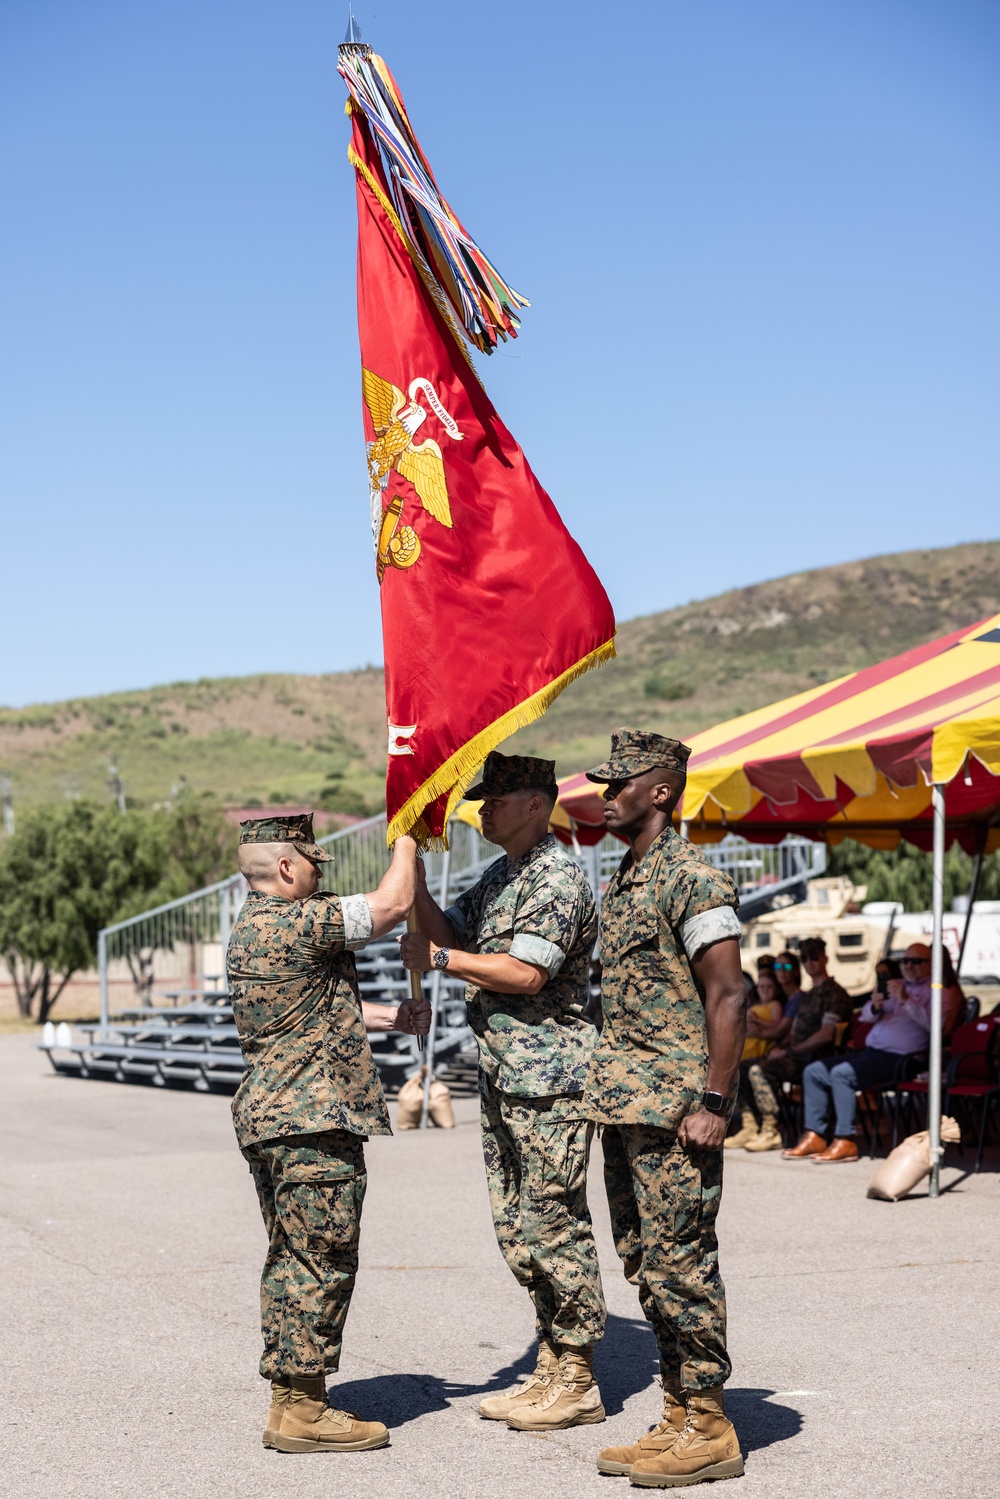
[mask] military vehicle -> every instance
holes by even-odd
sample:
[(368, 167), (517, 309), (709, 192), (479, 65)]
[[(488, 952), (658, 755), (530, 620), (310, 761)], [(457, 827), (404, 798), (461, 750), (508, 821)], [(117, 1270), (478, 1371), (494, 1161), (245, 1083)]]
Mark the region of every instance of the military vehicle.
[[(867, 889), (842, 876), (809, 880), (806, 901), (781, 906), (745, 923), (741, 942), (743, 969), (756, 979), (760, 957), (773, 956), (786, 949), (797, 952), (803, 937), (820, 936), (826, 943), (829, 973), (854, 997), (868, 995), (874, 986), (877, 962), (886, 954), (899, 958), (911, 942), (930, 942), (932, 923), (931, 912), (906, 913), (900, 904), (888, 902), (865, 903)], [(963, 958), (961, 980), (967, 995), (977, 994), (984, 1013), (1000, 1003), (1000, 902), (976, 902)], [(958, 961), (969, 903), (960, 899), (944, 917), (944, 940), (954, 963)]]

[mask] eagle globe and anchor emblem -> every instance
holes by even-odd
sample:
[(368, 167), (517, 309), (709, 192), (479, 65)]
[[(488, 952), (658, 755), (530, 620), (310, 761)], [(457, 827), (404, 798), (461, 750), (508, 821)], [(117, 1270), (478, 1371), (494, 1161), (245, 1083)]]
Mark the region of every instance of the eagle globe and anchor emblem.
[(430, 415), (418, 399), (421, 394), (449, 437), (460, 442), (464, 436), (440, 400), (431, 381), (419, 376), (410, 381), (407, 392), (363, 367), (363, 394), (377, 437), (367, 446), (373, 537), (378, 581), (381, 585), (386, 568), (409, 569), (420, 559), (421, 541), (411, 526), (401, 524), (404, 500), (398, 495), (391, 496), (383, 510), (383, 498), (393, 469), (414, 487), (425, 511), (446, 528), (453, 528), (441, 446), (431, 437), (417, 444), (413, 439)]

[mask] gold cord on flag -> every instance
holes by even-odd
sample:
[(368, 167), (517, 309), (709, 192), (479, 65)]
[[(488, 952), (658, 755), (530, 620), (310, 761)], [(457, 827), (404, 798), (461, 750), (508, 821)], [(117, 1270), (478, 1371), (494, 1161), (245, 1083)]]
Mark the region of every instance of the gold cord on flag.
[[(411, 259), (425, 287), (478, 383), (483, 384), (472, 361), (468, 344), (450, 305), (422, 255), (406, 234), (394, 208), (371, 171), (354, 150), (353, 145), (349, 145), (347, 154), (350, 163), (361, 176), (387, 216)], [(348, 100), (348, 114), (352, 106)]]

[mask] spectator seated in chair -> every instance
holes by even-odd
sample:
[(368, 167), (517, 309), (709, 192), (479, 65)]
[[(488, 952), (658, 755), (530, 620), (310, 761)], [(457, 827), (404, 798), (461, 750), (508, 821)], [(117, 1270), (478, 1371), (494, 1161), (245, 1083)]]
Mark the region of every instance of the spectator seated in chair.
[(845, 990), (828, 974), (825, 941), (819, 937), (803, 939), (800, 945), (801, 959), (813, 986), (799, 995), (797, 1007), (787, 1032), (787, 1040), (781, 1039), (766, 1057), (749, 1065), (748, 1078), (756, 1107), (762, 1118), (757, 1138), (748, 1141), (745, 1148), (752, 1151), (780, 1149), (782, 1142), (778, 1123), (779, 1107), (777, 1092), (784, 1083), (798, 1083), (806, 1064), (833, 1051), (837, 1026), (849, 1020), (852, 1013), (852, 1003)]
[(753, 1106), (753, 1097), (748, 1078), (750, 1064), (767, 1055), (773, 1046), (777, 1036), (787, 1031), (784, 1019), (783, 996), (776, 979), (773, 963), (767, 966), (762, 963), (759, 967), (757, 983), (748, 994), (747, 1033), (740, 1065), (738, 1100), (740, 1112), (740, 1129), (725, 1140), (726, 1148), (746, 1147), (759, 1135), (759, 1122)]
[[(858, 1093), (886, 1085), (897, 1078), (903, 1057), (925, 1056), (929, 1046), (931, 985), (931, 951), (924, 943), (913, 943), (901, 961), (902, 979), (888, 978), (885, 996), (875, 991), (862, 1010), (860, 1019), (872, 1023), (864, 1048), (848, 1056), (831, 1056), (810, 1063), (803, 1072), (805, 1132), (796, 1146), (783, 1154), (788, 1158), (810, 1158), (818, 1164), (857, 1160), (859, 1154), (855, 1134)], [(952, 984), (943, 1007), (946, 1035), (959, 1011), (962, 991)], [(832, 1097), (834, 1116), (834, 1138), (829, 1145), (825, 1142)]]
[(778, 954), (774, 964), (775, 975), (781, 988), (784, 1002), (784, 1019), (786, 1023), (783, 1034), (775, 1038), (783, 1041), (796, 1017), (803, 996), (801, 985), (801, 967), (799, 959), (793, 952), (787, 950)]

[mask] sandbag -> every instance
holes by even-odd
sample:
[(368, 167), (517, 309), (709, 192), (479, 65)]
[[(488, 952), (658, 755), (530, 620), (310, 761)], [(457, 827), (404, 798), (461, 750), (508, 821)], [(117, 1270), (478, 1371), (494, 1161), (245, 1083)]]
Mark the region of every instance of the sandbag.
[[(397, 1130), (419, 1129), (422, 1110), (426, 1069), (422, 1068), (403, 1083), (397, 1097)], [(432, 1123), (439, 1128), (450, 1129), (455, 1127), (455, 1119), (449, 1087), (442, 1081), (435, 1078), (430, 1085), (429, 1112)]]
[[(929, 1132), (924, 1131), (911, 1135), (902, 1141), (877, 1168), (868, 1185), (867, 1197), (894, 1202), (906, 1196), (930, 1172), (931, 1162)], [(957, 1143), (961, 1137), (959, 1127), (954, 1119), (944, 1116), (941, 1122), (941, 1143)]]
[(439, 1079), (435, 1079), (431, 1084), (429, 1104), (429, 1111), (431, 1119), (435, 1126), (444, 1129), (451, 1129), (455, 1127), (455, 1117), (449, 1087)]
[(423, 1094), (423, 1068), (406, 1080), (400, 1088), (397, 1098), (397, 1129), (402, 1130), (415, 1129), (419, 1127), (422, 1110)]

